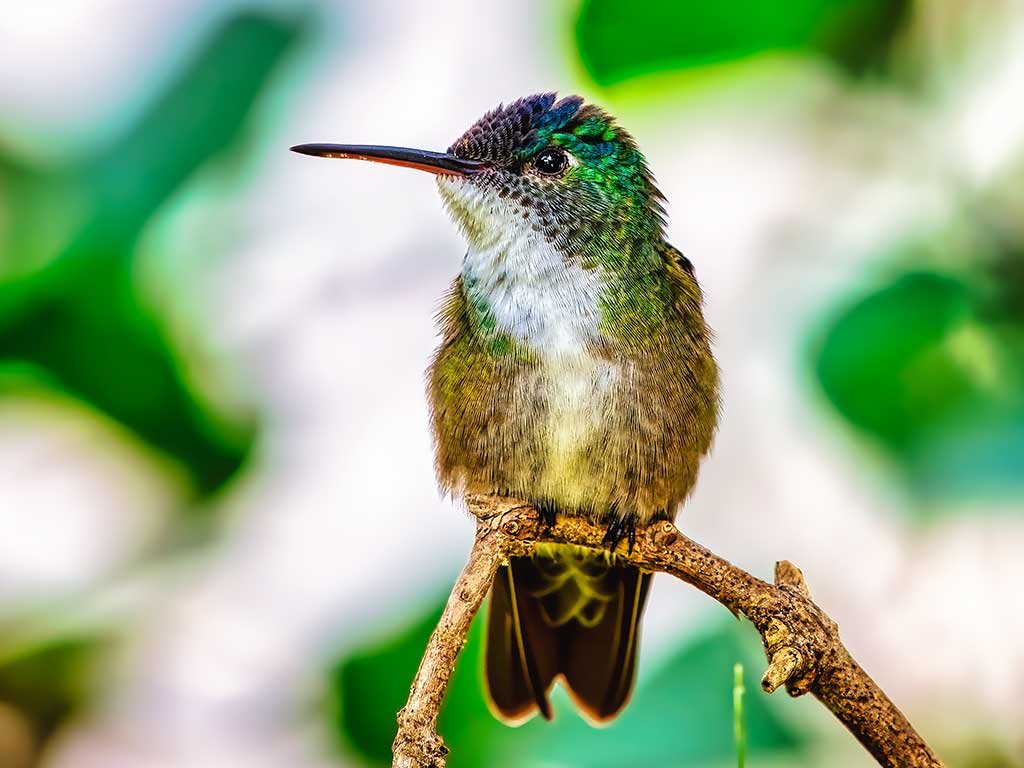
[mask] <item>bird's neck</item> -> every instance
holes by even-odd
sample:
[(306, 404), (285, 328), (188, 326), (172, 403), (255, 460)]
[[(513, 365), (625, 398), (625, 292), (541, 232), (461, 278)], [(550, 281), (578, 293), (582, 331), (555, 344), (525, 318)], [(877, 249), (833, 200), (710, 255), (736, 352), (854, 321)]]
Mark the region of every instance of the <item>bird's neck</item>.
[(647, 288), (624, 264), (595, 254), (569, 255), (561, 251), (528, 219), (517, 218), (496, 232), (490, 230), (485, 237), (471, 238), (462, 271), (462, 282), (471, 307), (484, 327), (492, 327), (542, 358), (588, 356), (598, 343), (607, 341), (606, 328), (615, 318), (609, 316), (609, 308), (624, 291), (636, 293)]
[(583, 354), (598, 338), (602, 308), (602, 297), (606, 289), (606, 276), (598, 269), (586, 269), (566, 258), (525, 220), (519, 219), (505, 228), (499, 236), (470, 244), (462, 269), (463, 285), (471, 306), (498, 330), (540, 357), (574, 356)]

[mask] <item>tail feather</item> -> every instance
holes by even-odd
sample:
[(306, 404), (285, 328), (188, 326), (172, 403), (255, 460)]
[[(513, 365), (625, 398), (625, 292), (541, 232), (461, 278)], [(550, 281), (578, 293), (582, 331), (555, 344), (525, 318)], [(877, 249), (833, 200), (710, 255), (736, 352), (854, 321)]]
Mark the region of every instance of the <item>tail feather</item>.
[(490, 697), (497, 714), (512, 722), (519, 722), (529, 718), (536, 710), (545, 718), (551, 720), (551, 713), (547, 693), (556, 674), (560, 652), (554, 638), (546, 631), (535, 601), (524, 597), (510, 566), (501, 566), (496, 575), (491, 591), (485, 660)]
[(521, 722), (539, 711), (546, 720), (552, 716), (547, 694), (556, 678), (562, 677), (575, 703), (591, 719), (600, 723), (616, 716), (629, 698), (634, 678), (639, 623), (651, 577), (632, 566), (613, 564), (606, 554), (559, 547), (562, 551), (526, 558), (513, 558), (508, 566), (500, 568), (492, 588), (487, 637), (486, 666), (488, 690), (496, 715), (514, 723)]
[(569, 691), (575, 703), (595, 722), (605, 722), (615, 717), (627, 703), (633, 687), (640, 617), (645, 603), (651, 576), (631, 566), (618, 566), (617, 595), (611, 602), (600, 622), (591, 629), (577, 628), (567, 637), (568, 643), (562, 671)]

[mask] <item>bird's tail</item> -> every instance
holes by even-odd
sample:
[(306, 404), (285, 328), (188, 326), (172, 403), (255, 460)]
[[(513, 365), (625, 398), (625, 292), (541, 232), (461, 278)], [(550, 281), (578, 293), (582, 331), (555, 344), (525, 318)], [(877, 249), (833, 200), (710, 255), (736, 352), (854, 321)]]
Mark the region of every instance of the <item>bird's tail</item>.
[(507, 722), (521, 723), (538, 712), (546, 719), (552, 718), (547, 692), (560, 676), (575, 703), (590, 720), (600, 723), (614, 718), (627, 702), (633, 685), (639, 624), (651, 576), (630, 565), (620, 564), (608, 553), (561, 545), (547, 545), (530, 558), (512, 558), (509, 565), (500, 567), (492, 587), (488, 621), (486, 656), (487, 686), (494, 713)]

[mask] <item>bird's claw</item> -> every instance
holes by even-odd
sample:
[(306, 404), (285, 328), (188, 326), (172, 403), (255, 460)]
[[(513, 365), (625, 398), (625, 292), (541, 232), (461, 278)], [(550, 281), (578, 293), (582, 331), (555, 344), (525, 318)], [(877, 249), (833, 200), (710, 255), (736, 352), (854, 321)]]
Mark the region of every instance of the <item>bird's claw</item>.
[(618, 546), (619, 543), (625, 539), (627, 542), (627, 554), (632, 554), (636, 543), (636, 530), (637, 522), (635, 517), (630, 515), (624, 518), (617, 519), (609, 524), (601, 544), (608, 546), (609, 551), (614, 552)]
[(535, 507), (545, 528), (549, 529), (553, 528), (556, 522), (557, 514), (558, 510), (555, 504), (549, 501), (542, 501), (535, 504)]

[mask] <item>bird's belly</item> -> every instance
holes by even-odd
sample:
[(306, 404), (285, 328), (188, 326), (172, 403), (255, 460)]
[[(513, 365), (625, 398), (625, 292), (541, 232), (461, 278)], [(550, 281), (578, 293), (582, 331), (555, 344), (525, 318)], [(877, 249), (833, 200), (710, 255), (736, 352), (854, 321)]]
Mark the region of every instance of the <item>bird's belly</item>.
[(610, 476), (615, 471), (600, 459), (601, 446), (616, 438), (622, 439), (627, 436), (614, 434), (614, 402), (622, 374), (615, 364), (586, 357), (570, 357), (547, 363), (544, 372), (547, 408), (542, 428), (545, 457), (538, 480), (537, 494), (565, 508), (589, 508), (606, 505)]

